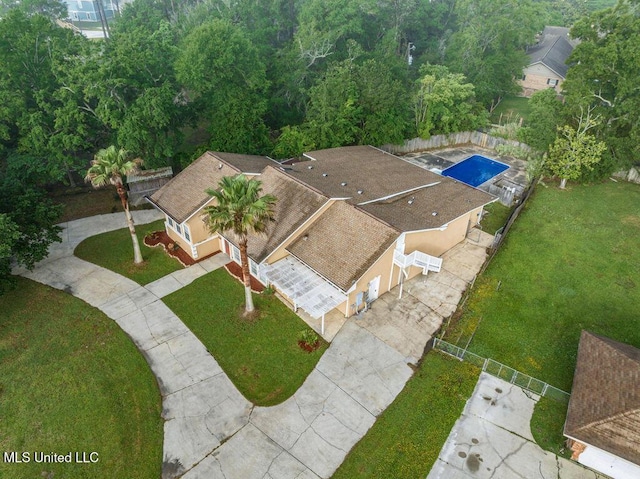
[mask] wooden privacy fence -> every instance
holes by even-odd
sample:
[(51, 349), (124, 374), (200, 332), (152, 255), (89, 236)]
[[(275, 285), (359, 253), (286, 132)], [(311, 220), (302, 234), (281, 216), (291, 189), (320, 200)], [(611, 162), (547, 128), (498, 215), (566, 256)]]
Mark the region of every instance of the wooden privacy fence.
[(515, 385), (539, 395), (559, 401), (565, 402), (569, 401), (570, 394), (545, 382), (525, 374), (492, 359), (482, 357), (466, 350), (437, 338), (434, 338), (434, 343), (433, 348), (455, 357), (473, 364), (482, 369), (482, 371), (509, 382)]
[(494, 150), (500, 145), (509, 145), (529, 150), (531, 149), (528, 145), (512, 140), (492, 136), (486, 133), (478, 131), (468, 131), (442, 135), (434, 135), (427, 139), (417, 138), (407, 140), (401, 145), (396, 145), (386, 144), (380, 148), (392, 154), (403, 154), (420, 151), (467, 144), (472, 144), (480, 147)]

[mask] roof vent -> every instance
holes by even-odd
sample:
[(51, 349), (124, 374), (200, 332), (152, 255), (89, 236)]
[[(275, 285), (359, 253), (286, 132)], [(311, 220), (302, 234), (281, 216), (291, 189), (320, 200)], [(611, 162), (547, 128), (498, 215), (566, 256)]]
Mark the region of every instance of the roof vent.
[(434, 211), (433, 213), (432, 211), (432, 216), (434, 216), (434, 217), (438, 215), (438, 213)]
[(218, 168), (219, 170), (223, 168), (223, 164), (221, 163), (219, 163)]
[(363, 190), (359, 190), (356, 192), (360, 195), (362, 195), (364, 191)]
[(309, 170), (313, 169), (313, 165), (309, 165), (308, 168)]
[(342, 181), (341, 186), (345, 187), (343, 186), (347, 186), (347, 182), (343, 182)]
[(329, 175), (327, 173), (323, 173), (322, 175), (323, 177), (327, 177)]
[(410, 205), (413, 204), (413, 203), (415, 199), (416, 198), (412, 196), (408, 201), (407, 203)]

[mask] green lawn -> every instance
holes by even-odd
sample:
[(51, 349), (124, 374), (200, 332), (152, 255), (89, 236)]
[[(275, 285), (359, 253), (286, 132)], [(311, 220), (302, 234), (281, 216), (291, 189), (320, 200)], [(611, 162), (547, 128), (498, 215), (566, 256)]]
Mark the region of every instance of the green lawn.
[(332, 479), (379, 478), (409, 479), (426, 477), (437, 458), (455, 422), (461, 414), (467, 400), (471, 395), (478, 379), (479, 370), (468, 363), (464, 363), (440, 353), (433, 351), (426, 355), (422, 364), (393, 403), (383, 412), (369, 432), (351, 451), (344, 462), (334, 475)]
[(78, 257), (113, 271), (131, 279), (142, 285), (147, 284), (175, 271), (184, 268), (180, 262), (166, 254), (162, 246), (151, 248), (143, 244), (143, 238), (148, 233), (164, 229), (164, 222), (160, 220), (146, 225), (137, 225), (136, 229), (144, 262), (140, 265), (134, 265), (133, 260), (133, 248), (129, 230), (125, 228), (90, 237), (81, 242), (75, 249), (74, 254)]
[(484, 275), (477, 280), (473, 292), (466, 303), (460, 326), (446, 333), (449, 340), (456, 340), (461, 329), (473, 330), (468, 325), (479, 324), (469, 349), (482, 356), (490, 357), (570, 392), (580, 332), (583, 328), (640, 347), (640, 321), (636, 308), (640, 301), (640, 249), (637, 244), (640, 233), (640, 187), (634, 184), (608, 182), (587, 186), (572, 185), (566, 192), (553, 185), (539, 186), (512, 229), (501, 249)]
[(485, 213), (481, 222), (481, 229), (486, 232), (493, 235), (496, 231), (504, 226), (512, 210), (512, 208), (505, 206), (498, 201), (496, 201), (484, 207)]
[(143, 357), (123, 331), (100, 311), (67, 294), (22, 278), (17, 278), (17, 288), (0, 297), (0, 451), (38, 452), (64, 454), (71, 452), (97, 452), (99, 460), (96, 464), (34, 463), (10, 464), (0, 461), (0, 477), (12, 479), (50, 477), (97, 478), (143, 478), (160, 477), (162, 460), (163, 422), (161, 418), (161, 400), (156, 381)]
[[(640, 346), (640, 321), (636, 308), (640, 301), (640, 249), (637, 244), (640, 233), (640, 187), (629, 182), (608, 182), (587, 186), (571, 185), (565, 192), (553, 184), (538, 187), (484, 275), (477, 279), (474, 288), (466, 302), (459, 322), (447, 330), (446, 340), (463, 344), (472, 338), (469, 350), (485, 357), (490, 357), (569, 392), (571, 388), (580, 333), (584, 329), (636, 346)], [(566, 404), (545, 400), (537, 406), (532, 422), (534, 436), (541, 446), (556, 453), (563, 447), (562, 429), (566, 413)]]
[(258, 405), (267, 406), (280, 403), (295, 393), (312, 370), (327, 346), (324, 341), (319, 349), (311, 353), (304, 351), (296, 344), (302, 332), (310, 328), (274, 296), (254, 294), (255, 307), (259, 310), (259, 319), (248, 320), (241, 317), (244, 310), (244, 290), (241, 284), (233, 278), (224, 270), (219, 269), (198, 279), (189, 285), (162, 299), (202, 342), (212, 354), (236, 386), (247, 399)]
[(572, 452), (565, 447), (565, 439), (563, 435), (563, 429), (568, 407), (568, 403), (555, 400), (543, 397), (536, 404), (531, 422), (531, 430), (536, 443), (542, 448), (549, 451), (566, 458), (570, 458)]
[(529, 99), (524, 97), (517, 97), (505, 97), (498, 105), (490, 115), (490, 122), (497, 124), (503, 124), (517, 122), (521, 117), (526, 122), (530, 113)]

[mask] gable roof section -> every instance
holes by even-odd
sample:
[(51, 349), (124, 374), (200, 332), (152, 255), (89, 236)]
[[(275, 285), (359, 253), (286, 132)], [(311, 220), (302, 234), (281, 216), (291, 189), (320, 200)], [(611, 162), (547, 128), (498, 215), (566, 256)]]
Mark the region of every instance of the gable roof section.
[(253, 174), (258, 173), (268, 164), (275, 164), (273, 160), (259, 156), (212, 152), (207, 151), (149, 198), (152, 203), (179, 223), (182, 223), (211, 199), (205, 190), (211, 188), (217, 188), (220, 180), (225, 176), (234, 176), (241, 173)]
[(565, 435), (593, 446), (640, 465), (640, 350), (629, 345), (584, 331), (581, 336), (573, 385), (564, 432)]
[(245, 174), (260, 174), (266, 166), (271, 165), (279, 166), (279, 163), (265, 156), (264, 156), (230, 153), (218, 152), (209, 152), (209, 153), (222, 160)]
[[(276, 168), (270, 166), (265, 169), (260, 177), (262, 184), (262, 194), (271, 194), (276, 197), (275, 214), (275, 221), (270, 224), (265, 235), (252, 235), (248, 242), (248, 255), (258, 263), (262, 261), (279, 246), (323, 205), (327, 202), (327, 198), (284, 174)], [(224, 236), (235, 242), (234, 233), (225, 233)]]
[(304, 234), (286, 248), (290, 253), (341, 289), (346, 292), (380, 257), (399, 236), (398, 231), (344, 201), (336, 201), (313, 223), (305, 230)]
[(359, 206), (365, 211), (403, 232), (431, 229), (439, 228), (474, 209), (478, 208), (495, 200), (495, 197), (481, 190), (470, 187), (447, 177), (441, 177), (441, 182), (431, 187), (427, 187), (404, 194), (384, 201), (380, 201)]
[(548, 27), (544, 29), (539, 43), (529, 48), (527, 53), (529, 57), (530, 65), (541, 63), (563, 78), (565, 78), (568, 70), (566, 62), (576, 44), (568, 38), (569, 29), (562, 27)]
[(219, 181), (225, 176), (234, 176), (242, 172), (241, 171), (216, 157), (210, 152), (206, 152), (156, 192), (148, 198), (152, 203), (179, 223), (183, 222), (210, 200), (211, 196), (206, 193), (206, 189), (217, 188)]

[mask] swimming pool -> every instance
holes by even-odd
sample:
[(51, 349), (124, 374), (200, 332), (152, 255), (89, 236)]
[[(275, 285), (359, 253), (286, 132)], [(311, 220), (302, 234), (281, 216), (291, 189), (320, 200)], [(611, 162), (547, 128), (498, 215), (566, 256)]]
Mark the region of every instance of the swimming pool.
[(465, 183), (471, 186), (476, 187), (484, 183), (492, 178), (508, 169), (508, 165), (480, 155), (474, 155), (462, 161), (443, 170), (441, 174), (455, 179)]

